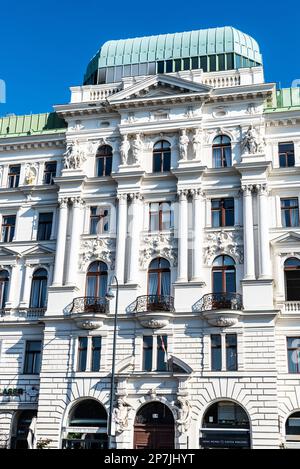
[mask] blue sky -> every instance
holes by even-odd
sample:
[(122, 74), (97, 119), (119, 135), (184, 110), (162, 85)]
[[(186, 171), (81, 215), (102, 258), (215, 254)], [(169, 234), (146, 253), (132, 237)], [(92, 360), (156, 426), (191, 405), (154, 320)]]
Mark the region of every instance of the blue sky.
[(89, 0), (85, 1), (65, 0), (45, 2), (35, 0), (2, 2), (0, 9), (0, 77), (6, 84), (6, 104), (0, 103), (0, 116), (10, 113), (23, 114), (51, 111), (53, 105), (68, 102), (70, 96), (69, 87), (81, 84), (87, 63), (103, 42), (107, 40), (220, 26), (231, 25), (251, 35), (258, 41), (263, 55), (266, 81), (280, 82), (282, 87), (291, 86), (292, 80), (300, 78), (300, 67), (299, 0), (289, 0), (277, 7), (275, 2), (252, 0), (246, 3), (240, 0), (214, 1), (189, 0), (183, 1), (174, 0), (122, 1), (118, 0), (110, 1)]

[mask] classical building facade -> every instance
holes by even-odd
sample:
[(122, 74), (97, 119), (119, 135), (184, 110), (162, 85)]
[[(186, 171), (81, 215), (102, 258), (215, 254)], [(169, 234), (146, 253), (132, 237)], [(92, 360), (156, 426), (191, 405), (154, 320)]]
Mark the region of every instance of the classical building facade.
[[(9, 116), (0, 119), (0, 214), (1, 218), (0, 271), (0, 431), (2, 447), (106, 448), (113, 350), (114, 314), (117, 305), (116, 380), (112, 425), (112, 445), (118, 448), (186, 448), (227, 447), (275, 448), (300, 446), (300, 239), (299, 210), (300, 164), (300, 88), (277, 90), (273, 83), (265, 83), (260, 52), (256, 40), (231, 27), (106, 42), (88, 65), (83, 86), (71, 87), (71, 103), (55, 106), (55, 113), (26, 116)], [(105, 294), (110, 287), (115, 296), (110, 302)]]

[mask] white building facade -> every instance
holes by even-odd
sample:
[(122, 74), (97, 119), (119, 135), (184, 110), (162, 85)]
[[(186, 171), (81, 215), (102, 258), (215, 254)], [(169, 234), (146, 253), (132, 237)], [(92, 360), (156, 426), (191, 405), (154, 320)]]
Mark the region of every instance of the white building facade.
[[(0, 269), (0, 431), (2, 447), (106, 448), (113, 349), (114, 315), (117, 297), (116, 389), (113, 416), (113, 445), (117, 448), (186, 449), (226, 447), (257, 448), (300, 447), (300, 233), (299, 210), (300, 165), (300, 89), (294, 88), (276, 91), (275, 85), (264, 81), (262, 61), (257, 43), (247, 35), (228, 27), (105, 43), (88, 66), (84, 85), (71, 88), (71, 103), (55, 107), (56, 114), (0, 118), (0, 214), (1, 218)], [(115, 298), (109, 302), (105, 296), (110, 284)]]

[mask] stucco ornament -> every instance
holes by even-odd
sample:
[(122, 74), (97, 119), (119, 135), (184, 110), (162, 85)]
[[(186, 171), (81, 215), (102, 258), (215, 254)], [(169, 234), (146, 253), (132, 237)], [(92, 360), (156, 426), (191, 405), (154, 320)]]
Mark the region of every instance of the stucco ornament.
[(127, 165), (128, 163), (128, 158), (130, 147), (130, 143), (127, 135), (124, 135), (120, 146), (120, 151), (121, 161), (122, 165)]
[(132, 152), (133, 162), (134, 164), (138, 164), (140, 163), (140, 159), (143, 149), (143, 144), (140, 133), (138, 133), (132, 143)]
[(114, 408), (113, 415), (116, 426), (116, 431), (117, 433), (121, 433), (128, 428), (128, 418), (129, 412), (132, 407), (127, 401), (125, 396), (118, 396), (117, 401), (117, 406)]
[(191, 406), (188, 399), (188, 396), (178, 396), (177, 400), (175, 404), (177, 408), (177, 416), (176, 423), (179, 433), (183, 433), (187, 432), (190, 426), (191, 420)]
[(241, 264), (242, 264), (244, 259), (243, 252), (243, 248), (242, 244), (243, 242), (241, 233), (237, 232), (220, 230), (213, 232), (207, 234), (205, 247), (204, 248), (204, 253), (205, 263), (210, 263), (217, 255), (224, 254), (231, 256)]
[(188, 152), (189, 137), (187, 136), (186, 129), (183, 129), (179, 138), (179, 147), (180, 159), (183, 160), (187, 160)]
[(146, 268), (151, 260), (157, 257), (163, 257), (167, 259), (171, 262), (173, 266), (177, 266), (177, 255), (176, 250), (175, 241), (174, 237), (170, 235), (166, 235), (162, 233), (157, 234), (145, 236), (143, 239), (143, 243), (144, 247), (140, 251), (139, 260), (141, 268)]
[(79, 266), (80, 270), (84, 270), (87, 264), (88, 263), (95, 260), (100, 260), (109, 264), (111, 269), (115, 268), (114, 267), (115, 253), (115, 240), (107, 238), (98, 237), (91, 239), (81, 241), (81, 247), (79, 257)]
[(242, 143), (242, 152), (250, 154), (254, 154), (261, 153), (264, 151), (265, 143), (264, 139), (261, 136), (251, 124), (243, 138)]
[(71, 142), (67, 144), (67, 148), (65, 153), (64, 154), (64, 168), (67, 169), (80, 169), (83, 162), (84, 162), (86, 158), (85, 151), (83, 147), (79, 142), (78, 140), (73, 141), (75, 142)]
[(25, 170), (25, 183), (28, 185), (33, 185), (37, 183), (37, 169), (36, 165), (27, 164)]

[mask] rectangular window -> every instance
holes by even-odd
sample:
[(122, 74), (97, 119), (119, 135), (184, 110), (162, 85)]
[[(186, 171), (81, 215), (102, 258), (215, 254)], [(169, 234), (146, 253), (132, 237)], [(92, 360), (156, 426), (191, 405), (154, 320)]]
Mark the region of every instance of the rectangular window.
[(222, 358), (221, 339), (221, 335), (219, 334), (212, 334), (211, 337), (211, 367), (212, 371), (221, 371), (222, 367)]
[(157, 62), (157, 73), (159, 74), (164, 73), (164, 61), (161, 61)]
[(182, 67), (181, 63), (181, 59), (176, 59), (174, 60), (175, 66), (175, 72), (177, 72), (181, 71), (181, 67)]
[(166, 73), (172, 73), (173, 69), (173, 61), (171, 60), (167, 60), (166, 63)]
[(218, 70), (221, 71), (225, 70), (225, 54), (219, 54), (218, 57)]
[(3, 216), (2, 223), (2, 242), (12, 242), (14, 237), (15, 232), (15, 228), (16, 216), (14, 215), (10, 215), (6, 216)]
[(79, 337), (78, 342), (78, 362), (77, 371), (84, 372), (82, 371), (86, 371), (87, 363), (87, 349), (88, 341), (87, 337)]
[(56, 177), (57, 163), (55, 162), (47, 162), (46, 164), (45, 162), (43, 183), (49, 185), (54, 184), (54, 180), (52, 180)]
[(287, 343), (288, 365), (288, 369), (289, 373), (300, 373), (300, 337), (287, 337)]
[(101, 360), (101, 337), (92, 337), (92, 344), (91, 371), (98, 371), (100, 370)]
[(39, 216), (38, 227), (37, 240), (40, 241), (46, 240), (50, 240), (52, 229), (53, 214), (54, 213), (51, 212), (47, 213), (40, 213)]
[(212, 226), (215, 227), (234, 226), (234, 198), (225, 198), (223, 199), (212, 199), (211, 202)]
[(152, 371), (152, 363), (153, 345), (153, 337), (151, 336), (144, 336), (143, 339), (143, 371)]
[(150, 231), (157, 231), (170, 230), (173, 224), (172, 219), (171, 202), (160, 202), (158, 203), (150, 203), (149, 210), (149, 214), (150, 218), (149, 227)]
[(192, 57), (191, 60), (191, 68), (194, 69), (198, 69), (199, 67), (199, 58), (197, 57)]
[(183, 70), (190, 70), (190, 58), (184, 58), (183, 61)]
[(104, 208), (98, 207), (90, 207), (90, 234), (101, 234), (108, 233), (109, 229), (109, 210)]
[(167, 343), (167, 336), (165, 335), (159, 335), (161, 336), (157, 336), (157, 371), (166, 371), (168, 368), (167, 364), (168, 366)]
[(216, 55), (210, 55), (209, 58), (209, 71), (211, 72), (216, 71)]
[(235, 334), (226, 334), (226, 370), (229, 371), (236, 371), (237, 369), (237, 335)]
[(289, 199), (281, 199), (281, 214), (282, 226), (285, 227), (298, 227), (299, 225), (299, 205), (298, 198), (291, 198)]
[(20, 172), (21, 165), (13, 165), (13, 166), (9, 166), (8, 179), (8, 187), (10, 188), (14, 188), (19, 186)]
[(200, 58), (200, 68), (204, 71), (202, 72), (207, 72), (208, 66), (208, 58), (207, 56), (203, 56), (201, 57)]
[(279, 143), (278, 145), (279, 159), (279, 163), (280, 167), (291, 167), (295, 165), (294, 144), (291, 142), (287, 143)]
[(227, 55), (226, 53), (226, 58), (227, 64), (226, 69), (228, 70), (232, 70), (234, 67), (234, 54), (232, 53), (228, 53)]
[(40, 341), (33, 340), (31, 341), (27, 341), (26, 344), (25, 354), (24, 369), (24, 374), (39, 374), (40, 372), (41, 358), (41, 350), (42, 342)]

